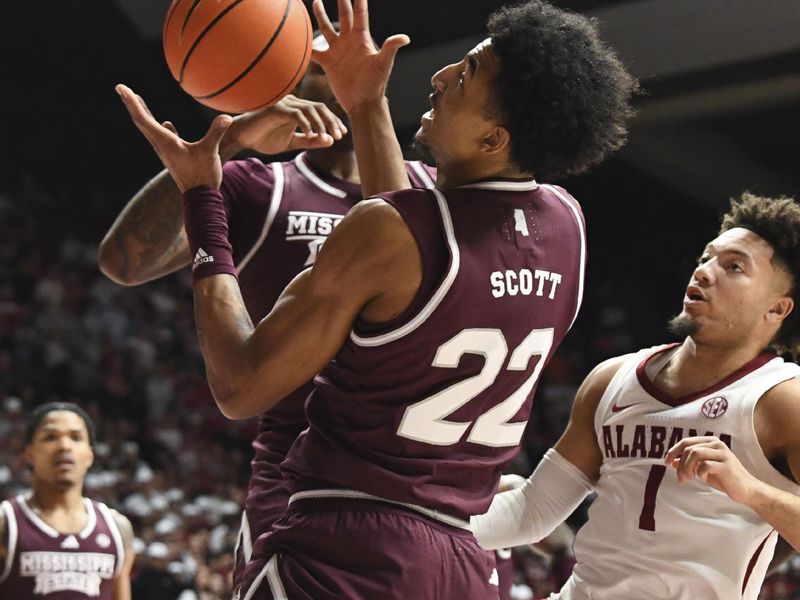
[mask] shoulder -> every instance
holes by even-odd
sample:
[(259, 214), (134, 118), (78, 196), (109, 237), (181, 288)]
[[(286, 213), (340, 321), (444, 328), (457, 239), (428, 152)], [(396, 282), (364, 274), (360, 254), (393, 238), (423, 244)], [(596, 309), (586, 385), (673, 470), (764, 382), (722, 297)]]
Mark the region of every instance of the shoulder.
[(605, 360), (597, 365), (586, 377), (580, 387), (576, 396), (575, 403), (575, 408), (585, 410), (589, 412), (593, 415), (613, 378), (624, 364), (634, 355), (632, 354), (627, 354)]
[(134, 536), (133, 526), (130, 521), (125, 515), (114, 509), (108, 509), (114, 522), (120, 531), (125, 549), (131, 549)]
[(777, 447), (800, 446), (800, 378), (795, 377), (777, 384), (762, 395), (756, 406), (757, 420), (767, 429), (769, 438)]
[(275, 183), (275, 169), (273, 163), (265, 163), (256, 158), (246, 158), (248, 159), (227, 161), (223, 166), (223, 179), (221, 188), (225, 194), (238, 193), (251, 189), (262, 189), (266, 187), (272, 188)]

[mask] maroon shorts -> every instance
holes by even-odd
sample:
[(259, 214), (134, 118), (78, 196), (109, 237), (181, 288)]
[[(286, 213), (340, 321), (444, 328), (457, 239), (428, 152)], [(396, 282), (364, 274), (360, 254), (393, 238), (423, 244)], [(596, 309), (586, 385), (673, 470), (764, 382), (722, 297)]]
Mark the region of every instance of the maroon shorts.
[(498, 600), (497, 576), (493, 555), (483, 550), (468, 531), (447, 525), (401, 507), (370, 500), (341, 500), (325, 498), (302, 500), (292, 504), (287, 515), (274, 524), (272, 531), (256, 542), (252, 559), (246, 567), (242, 582), (233, 597), (245, 600), (387, 600), (393, 598), (405, 600)]
[(272, 524), (286, 514), (290, 493), (289, 486), (284, 480), (279, 466), (294, 441), (307, 423), (293, 429), (288, 427), (283, 431), (271, 431), (259, 434), (254, 443), (255, 457), (251, 463), (251, 472), (242, 520), (234, 556), (233, 582), (235, 588), (240, 581), (246, 564), (252, 554), (253, 544), (260, 536), (270, 531)]

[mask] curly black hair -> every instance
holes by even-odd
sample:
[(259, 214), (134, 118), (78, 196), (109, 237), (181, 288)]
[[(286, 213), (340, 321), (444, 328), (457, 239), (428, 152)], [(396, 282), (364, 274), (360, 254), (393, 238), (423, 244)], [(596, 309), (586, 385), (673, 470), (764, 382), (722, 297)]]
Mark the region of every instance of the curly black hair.
[(627, 71), (613, 50), (600, 39), (596, 21), (576, 13), (560, 9), (540, 0), (533, 0), (517, 6), (503, 7), (489, 18), (488, 27), (493, 49), (500, 59), (500, 71), (493, 83), (495, 97), (489, 110), (497, 111), (511, 135), (511, 158), (517, 166), (544, 181), (559, 179), (585, 171), (625, 144), (627, 133), (626, 121), (632, 114), (630, 99), (638, 89), (638, 83)]
[(52, 412), (57, 411), (68, 411), (77, 414), (85, 423), (88, 435), (88, 442), (90, 446), (94, 447), (95, 437), (95, 426), (93, 421), (86, 411), (76, 404), (69, 402), (48, 402), (37, 407), (29, 414), (25, 435), (25, 441), (26, 445), (32, 443), (37, 430), (46, 416)]
[(731, 199), (731, 210), (722, 217), (720, 233), (739, 227), (750, 230), (766, 241), (774, 250), (772, 262), (791, 276), (791, 288), (788, 292), (794, 302), (794, 309), (784, 320), (778, 332), (770, 344), (770, 349), (779, 354), (789, 354), (796, 362), (800, 356), (800, 278), (800, 205), (791, 197), (767, 198), (744, 192), (739, 199)]

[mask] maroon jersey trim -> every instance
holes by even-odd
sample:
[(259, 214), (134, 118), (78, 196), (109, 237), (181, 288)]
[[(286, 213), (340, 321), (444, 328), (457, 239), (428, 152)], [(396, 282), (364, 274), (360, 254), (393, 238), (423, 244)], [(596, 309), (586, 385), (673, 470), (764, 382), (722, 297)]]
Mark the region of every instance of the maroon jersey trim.
[(321, 190), (329, 194), (340, 198), (344, 198), (347, 196), (347, 192), (337, 188), (325, 182), (316, 175), (305, 162), (304, 154), (301, 154), (294, 158), (294, 162), (301, 174), (313, 184)]
[(284, 185), (284, 177), (283, 166), (279, 163), (271, 163), (273, 168), (274, 184), (270, 205), (266, 219), (259, 238), (237, 267), (237, 271), (241, 273), (249, 263), (264, 243), (269, 233), (282, 201)]
[(751, 558), (747, 566), (742, 586), (742, 594), (744, 595), (745, 592), (754, 568), (760, 555), (763, 550), (766, 543), (775, 531), (774, 528), (764, 539), (757, 548)]
[(356, 345), (364, 347), (375, 347), (398, 340), (412, 332), (424, 323), (445, 297), (456, 278), (460, 264), (460, 252), (455, 237), (452, 220), (445, 198), (441, 191), (433, 189), (441, 215), (451, 259), (449, 269), (441, 284), (424, 307), (410, 320), (398, 328), (374, 337), (361, 337), (353, 329), (349, 337)]
[(109, 508), (104, 503), (96, 502), (95, 505), (103, 517), (115, 543), (117, 560), (115, 570), (115, 577), (119, 576), (125, 560), (125, 549), (121, 533), (116, 521), (113, 517)]
[(5, 514), (6, 518), (8, 537), (7, 553), (6, 560), (3, 572), (0, 576), (0, 582), (5, 581), (10, 574), (14, 563), (18, 536), (18, 528), (15, 514), (12, 506), (10, 502), (6, 500), (0, 506)]
[(558, 198), (569, 207), (575, 219), (579, 232), (581, 241), (580, 266), (578, 289), (576, 301), (576, 309), (567, 331), (569, 331), (574, 323), (580, 311), (584, 293), (584, 282), (586, 266), (586, 234), (584, 222), (576, 203), (570, 201), (560, 192), (553, 186), (545, 184), (543, 186), (554, 194)]
[(417, 175), (426, 188), (431, 190), (435, 188), (435, 184), (430, 175), (424, 168), (419, 161), (409, 161), (409, 165)]
[(674, 398), (656, 386), (650, 379), (646, 371), (647, 364), (657, 355), (668, 350), (673, 349), (680, 344), (675, 343), (666, 346), (662, 346), (644, 358), (636, 368), (636, 376), (642, 388), (655, 399), (670, 406), (676, 407), (693, 401), (704, 396), (714, 393), (721, 389), (730, 385), (760, 368), (775, 358), (776, 354), (765, 352), (759, 355), (720, 381), (702, 390), (678, 398)]

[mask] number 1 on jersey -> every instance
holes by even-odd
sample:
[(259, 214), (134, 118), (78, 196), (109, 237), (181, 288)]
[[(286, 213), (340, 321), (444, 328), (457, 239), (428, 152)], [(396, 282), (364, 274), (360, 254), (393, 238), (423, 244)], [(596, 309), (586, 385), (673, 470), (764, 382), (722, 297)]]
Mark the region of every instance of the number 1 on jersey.
[(655, 518), (654, 514), (656, 502), (657, 493), (666, 472), (666, 466), (662, 465), (652, 465), (645, 488), (643, 507), (639, 520), (639, 529), (650, 531), (655, 531)]

